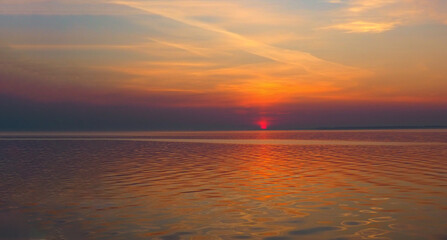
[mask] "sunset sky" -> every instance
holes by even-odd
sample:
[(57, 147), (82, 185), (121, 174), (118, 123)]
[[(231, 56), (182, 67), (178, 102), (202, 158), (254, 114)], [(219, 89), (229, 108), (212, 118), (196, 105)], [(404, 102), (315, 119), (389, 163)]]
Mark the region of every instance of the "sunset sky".
[(447, 0), (176, 0), (66, 0), (62, 1), (32, 0), (0, 0), (0, 130), (183, 130), (206, 129), (292, 129), (329, 127), (436, 126), (447, 125)]

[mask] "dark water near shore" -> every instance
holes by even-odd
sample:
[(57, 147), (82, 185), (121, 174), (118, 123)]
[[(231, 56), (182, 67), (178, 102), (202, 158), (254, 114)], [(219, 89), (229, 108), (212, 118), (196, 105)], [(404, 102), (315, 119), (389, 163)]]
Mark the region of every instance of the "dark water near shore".
[(0, 134), (0, 239), (204, 239), (339, 239), (447, 239), (447, 130), (390, 131), (291, 131), (128, 133), (102, 133), (94, 134), (78, 133)]

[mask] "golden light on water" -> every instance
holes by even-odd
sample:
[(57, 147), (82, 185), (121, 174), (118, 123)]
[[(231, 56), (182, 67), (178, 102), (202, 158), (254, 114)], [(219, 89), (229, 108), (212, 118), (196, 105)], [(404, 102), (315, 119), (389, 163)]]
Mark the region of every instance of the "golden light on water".
[[(59, 236), (84, 239), (207, 238), (254, 238), (268, 240), (272, 237), (297, 239), (364, 238), (436, 238), (444, 233), (446, 211), (445, 160), (446, 131), (371, 131), (278, 131), (130, 133), (109, 133), (99, 141), (96, 135), (51, 136), (51, 133), (36, 135), (29, 141), (24, 134), (0, 141), (0, 150), (3, 158), (0, 172), (5, 178), (0, 184), (0, 200), (4, 203), (0, 216), (8, 216), (9, 231), (35, 238)], [(48, 168), (41, 172), (40, 165), (29, 159), (39, 159)], [(315, 139), (310, 141), (292, 142), (297, 139)], [(21, 171), (14, 170), (15, 164), (20, 164)], [(288, 144), (278, 144), (286, 139), (291, 140)], [(9, 207), (9, 202), (14, 202), (16, 207)], [(58, 225), (62, 222), (71, 223), (66, 225)]]

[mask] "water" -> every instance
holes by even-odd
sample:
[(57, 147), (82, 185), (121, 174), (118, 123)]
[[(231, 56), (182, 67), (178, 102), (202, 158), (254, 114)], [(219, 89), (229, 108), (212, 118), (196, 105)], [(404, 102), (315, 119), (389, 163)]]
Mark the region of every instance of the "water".
[(447, 130), (395, 131), (265, 131), (239, 132), (99, 133), (95, 134), (71, 133), (0, 134), (0, 239), (258, 239), (276, 240), (289, 239), (434, 239), (438, 240), (447, 239)]

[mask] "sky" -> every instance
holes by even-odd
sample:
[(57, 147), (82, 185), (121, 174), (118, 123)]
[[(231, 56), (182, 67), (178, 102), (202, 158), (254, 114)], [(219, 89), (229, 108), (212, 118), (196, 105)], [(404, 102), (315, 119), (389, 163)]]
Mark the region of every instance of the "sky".
[(356, 127), (447, 126), (447, 0), (194, 0), (0, 0), (0, 131), (41, 130), (215, 130), (332, 128)]

